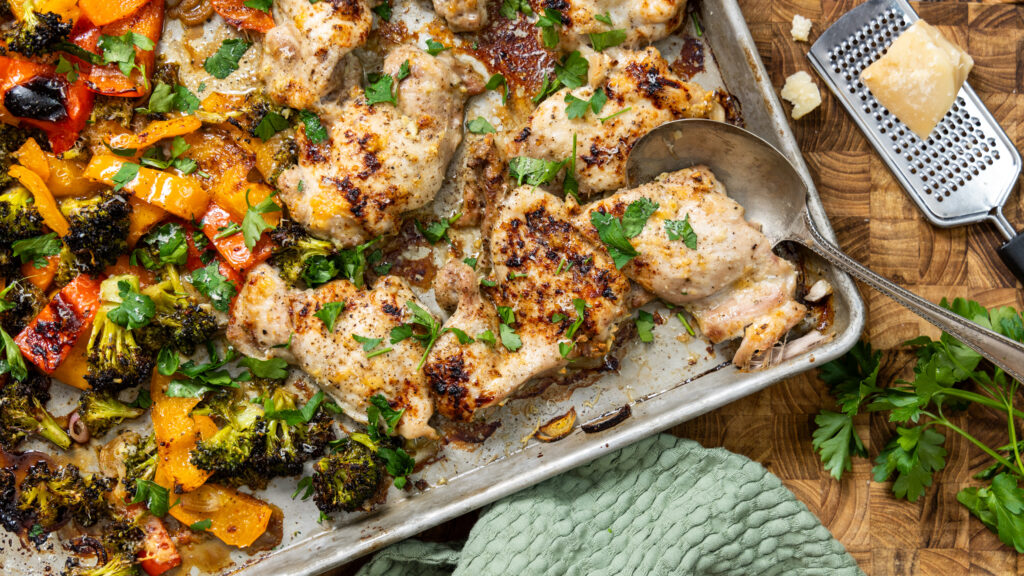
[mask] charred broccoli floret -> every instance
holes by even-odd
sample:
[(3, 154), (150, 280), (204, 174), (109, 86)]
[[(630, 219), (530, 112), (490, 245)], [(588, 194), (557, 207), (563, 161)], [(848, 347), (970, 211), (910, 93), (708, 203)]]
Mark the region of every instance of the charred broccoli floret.
[(146, 288), (142, 292), (154, 302), (156, 309), (153, 319), (145, 326), (137, 330), (137, 340), (147, 349), (154, 352), (163, 347), (169, 346), (184, 354), (191, 354), (197, 345), (207, 342), (218, 331), (218, 323), (214, 314), (207, 308), (198, 304), (197, 300), (185, 288), (176, 267), (167, 265), (161, 282)]
[(59, 256), (57, 269), (53, 281), (54, 288), (62, 288), (72, 281), (76, 277), (83, 272), (82, 267), (80, 267), (76, 258), (71, 252), (66, 245), (63, 245)]
[(22, 381), (10, 379), (0, 386), (0, 447), (7, 451), (14, 451), (22, 440), (31, 435), (43, 438), (63, 449), (69, 449), (72, 440), (63, 428), (44, 407), (49, 398), (48, 387), (49, 379), (32, 371), (29, 377)]
[(138, 292), (139, 288), (138, 278), (130, 275), (107, 278), (101, 285), (101, 293), (102, 303), (94, 319), (87, 350), (87, 370), (85, 378), (95, 390), (111, 392), (116, 392), (145, 383), (149, 380), (154, 364), (153, 357), (137, 343), (131, 330), (115, 322), (111, 317), (111, 313), (120, 306), (118, 285), (126, 281), (133, 292)]
[(129, 217), (132, 211), (131, 205), (125, 197), (116, 193), (108, 192), (83, 199), (71, 198), (61, 203), (61, 211), (67, 219), (70, 228), (69, 232), (63, 239), (67, 247), (76, 258), (80, 267), (85, 271), (93, 275), (98, 275), (108, 266), (114, 263), (120, 255), (127, 252), (127, 235), (129, 227)]
[(324, 457), (315, 464), (312, 477), (314, 503), (323, 514), (338, 511), (353, 511), (365, 508), (368, 501), (384, 488), (384, 463), (377, 455), (368, 438), (363, 435), (353, 435), (342, 442), (331, 455)]
[(23, 524), (23, 514), (17, 507), (17, 502), (16, 479), (12, 469), (0, 468), (0, 526), (3, 526), (8, 532), (16, 533), (20, 530)]
[(8, 284), (0, 293), (0, 298), (5, 302), (4, 307), (11, 306), (0, 313), (0, 326), (9, 334), (13, 335), (21, 332), (47, 303), (45, 294), (32, 283), (24, 279), (19, 279)]
[(106, 557), (104, 563), (91, 566), (82, 566), (78, 560), (69, 558), (63, 571), (61, 576), (136, 576), (138, 573), (135, 563), (130, 558), (120, 554), (114, 554)]
[(129, 495), (134, 496), (138, 480), (154, 480), (157, 464), (157, 448), (154, 436), (152, 434), (144, 438), (133, 432), (121, 446), (118, 454), (125, 467), (125, 475), (122, 481)]
[(5, 34), (3, 38), (7, 43), (7, 50), (29, 56), (39, 56), (54, 51), (57, 45), (67, 40), (72, 28), (72, 22), (63, 20), (58, 14), (50, 12), (40, 13), (33, 10), (30, 2), (25, 2), (24, 14), (20, 22), (11, 30)]
[(127, 419), (134, 419), (144, 413), (143, 409), (129, 406), (119, 400), (113, 395), (109, 393), (89, 390), (81, 395), (78, 407), (79, 416), (89, 431), (90, 436), (99, 438), (103, 436), (112, 428)]
[[(334, 437), (331, 418), (323, 408), (319, 408), (309, 422), (290, 421), (283, 417), (266, 417), (263, 447), (254, 457), (254, 467), (264, 471), (273, 476), (294, 476), (302, 473), (304, 463), (313, 458), (320, 456), (326, 446)], [(272, 406), (275, 413), (295, 414), (299, 407), (296, 396), (282, 387), (274, 391), (269, 397), (267, 404)]]
[(269, 262), (281, 269), (281, 277), (289, 284), (295, 286), (302, 282), (311, 287), (325, 283), (339, 274), (335, 260), (338, 250), (331, 242), (314, 237), (307, 233), (301, 225), (293, 221), (282, 221), (271, 234), (278, 246)]
[(258, 405), (243, 399), (238, 399), (228, 396), (215, 396), (206, 400), (192, 412), (211, 416), (223, 423), (218, 432), (208, 439), (200, 441), (191, 452), (191, 462), (200, 469), (230, 476), (243, 473), (252, 454), (262, 443), (265, 432), (263, 421), (263, 409)]
[(42, 460), (30, 466), (19, 488), (18, 507), (30, 522), (38, 524), (43, 532), (49, 533), (70, 517), (83, 527), (90, 526), (109, 514), (110, 507), (105, 497), (113, 485), (113, 479), (91, 474), (82, 474), (77, 467), (71, 464), (63, 465), (51, 469), (47, 462)]
[(0, 244), (7, 248), (16, 241), (40, 235), (43, 231), (42, 224), (42, 219), (35, 205), (33, 196), (27, 189), (19, 185), (15, 185), (0, 196)]

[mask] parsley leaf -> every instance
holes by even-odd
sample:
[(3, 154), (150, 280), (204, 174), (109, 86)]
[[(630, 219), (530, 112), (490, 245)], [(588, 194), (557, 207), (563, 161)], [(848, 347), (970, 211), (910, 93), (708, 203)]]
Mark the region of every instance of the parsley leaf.
[(257, 358), (245, 357), (240, 360), (239, 364), (249, 369), (255, 377), (276, 380), (282, 380), (288, 378), (288, 364), (284, 359), (278, 358), (270, 358), (266, 360), (262, 360)]
[(55, 73), (60, 74), (64, 74), (69, 83), (73, 83), (79, 78), (79, 69), (78, 65), (66, 60), (62, 54), (58, 60), (57, 67), (56, 65)]
[(254, 130), (254, 134), (264, 142), (269, 140), (277, 133), (287, 129), (290, 122), (277, 112), (269, 111), (262, 118)]
[(97, 48), (101, 50), (102, 64), (116, 64), (123, 75), (128, 76), (135, 67), (136, 48), (145, 51), (152, 51), (155, 46), (154, 42), (144, 35), (130, 31), (120, 36), (101, 35), (97, 43)]
[(56, 255), (60, 253), (62, 247), (62, 243), (58, 238), (56, 234), (51, 232), (44, 235), (34, 237), (16, 241), (11, 244), (11, 248), (14, 256), (18, 257), (22, 263), (32, 262), (35, 269), (39, 269), (46, 266), (48, 257)]
[(641, 197), (628, 205), (621, 219), (624, 232), (627, 238), (633, 238), (641, 233), (647, 221), (659, 208), (659, 204), (652, 201), (645, 197)]
[(533, 11), (528, 0), (504, 0), (499, 11), (502, 16), (509, 20), (514, 20), (518, 18), (517, 13), (521, 12), (523, 14), (528, 16), (532, 14)]
[(304, 501), (309, 499), (313, 493), (312, 478), (308, 476), (304, 476), (298, 481), (296, 489), (291, 496), (293, 500), (301, 494), (301, 499)]
[(494, 126), (485, 118), (479, 116), (467, 123), (467, 129), (470, 133), (479, 134), (496, 133)]
[(442, 52), (449, 49), (441, 43), (431, 38), (426, 39), (427, 53), (433, 56), (436, 56)]
[(837, 413), (823, 410), (815, 418), (816, 428), (812, 435), (812, 447), (819, 453), (825, 469), (835, 478), (839, 479), (844, 471), (849, 471), (852, 467), (851, 453), (866, 457), (867, 452), (859, 436), (854, 429), (852, 415), (844, 413)]
[(185, 114), (191, 114), (198, 110), (200, 103), (199, 99), (183, 85), (172, 86), (159, 80), (151, 92), (147, 108), (141, 108), (136, 110), (147, 113), (168, 113), (173, 110), (177, 110)]
[(157, 360), (157, 366), (159, 374), (166, 376), (170, 376), (177, 372), (180, 365), (180, 357), (177, 351), (169, 347), (162, 347), (158, 353)]
[(555, 69), (555, 75), (558, 81), (563, 85), (571, 89), (575, 89), (587, 84), (589, 65), (588, 61), (582, 57), (579, 51), (573, 51), (560, 63), (556, 64)]
[(397, 106), (397, 99), (393, 89), (394, 78), (390, 75), (382, 74), (367, 85), (364, 92), (367, 104), (371, 106), (380, 103), (390, 103)]
[(154, 516), (161, 517), (165, 516), (168, 512), (169, 508), (169, 493), (167, 489), (152, 481), (139, 478), (136, 479), (135, 494), (134, 498), (130, 503), (135, 504), (145, 502), (148, 509)]
[(692, 250), (697, 250), (697, 236), (690, 223), (689, 214), (686, 214), (683, 220), (666, 220), (664, 224), (665, 231), (671, 241), (682, 240), (687, 247)]
[(509, 325), (503, 323), (499, 325), (499, 337), (503, 346), (511, 352), (515, 352), (522, 347), (522, 340)]
[(626, 40), (627, 36), (626, 31), (621, 29), (617, 29), (599, 33), (593, 33), (589, 34), (590, 41), (595, 51), (600, 52), (608, 48), (620, 45)]
[(490, 77), (485, 85), (485, 90), (498, 90), (498, 88), (503, 88), (500, 92), (503, 105), (506, 104), (509, 96), (509, 87), (506, 79), (502, 73), (495, 73)]
[(629, 241), (624, 231), (622, 221), (609, 214), (596, 211), (590, 213), (590, 221), (597, 231), (600, 239), (605, 245), (617, 269), (620, 269), (639, 254)]
[(266, 13), (270, 14), (273, 4), (273, 0), (244, 0), (246, 1), (242, 4), (246, 7), (252, 8)]
[(521, 156), (512, 158), (509, 164), (510, 177), (519, 185), (526, 184), (534, 187), (553, 181), (565, 163), (544, 160), (535, 158)]
[(384, 396), (378, 393), (371, 397), (367, 406), (368, 436), (375, 442), (379, 442), (383, 436), (378, 428), (382, 417), (386, 425), (385, 434), (390, 435), (395, 434), (395, 429), (404, 412), (404, 408), (399, 410), (392, 409), (390, 404)]
[(320, 144), (328, 139), (328, 134), (326, 129), (319, 118), (315, 113), (304, 110), (300, 112), (299, 119), (303, 123), (305, 136), (313, 144)]
[(473, 343), (474, 339), (459, 328), (451, 327), (443, 329), (442, 334), (445, 333), (450, 332), (454, 334), (460, 344), (465, 345)]
[[(208, 519), (204, 519), (193, 523), (189, 525), (190, 530), (197, 532), (205, 531), (210, 529), (212, 525), (212, 520)], [(248, 5), (248, 1), (246, 4)]]
[(254, 207), (249, 201), (249, 189), (246, 192), (246, 201), (248, 208), (241, 225), (244, 242), (246, 247), (250, 250), (254, 248), (257, 242), (265, 231), (274, 229), (274, 226), (267, 223), (262, 214), (277, 212), (281, 212), (281, 208), (273, 199), (276, 194), (276, 190)]
[(133, 163), (126, 162), (121, 164), (117, 172), (112, 178), (114, 185), (113, 191), (119, 191), (137, 178), (141, 165)]
[(17, 380), (22, 381), (29, 375), (20, 349), (11, 336), (4, 330), (0, 327), (0, 339), (2, 339), (5, 351), (5, 359), (0, 362), (0, 374), (9, 373)]
[(139, 328), (148, 324), (155, 314), (155, 305), (151, 298), (134, 290), (130, 282), (126, 280), (119, 280), (117, 286), (120, 303), (108, 311), (107, 315), (114, 323), (131, 330)]
[(443, 240), (448, 241), (447, 234), (451, 224), (455, 223), (463, 214), (457, 213), (450, 218), (441, 220), (425, 225), (418, 220), (415, 221), (415, 226), (422, 236), (431, 244), (436, 244)]
[(371, 9), (379, 17), (386, 22), (390, 22), (392, 15), (392, 7), (389, 0), (388, 2), (384, 2), (376, 6)]
[(476, 340), (484, 343), (490, 346), (494, 346), (496, 343), (496, 339), (492, 331), (488, 329), (482, 332), (476, 336)]
[(376, 453), (385, 461), (387, 473), (394, 478), (394, 486), (399, 489), (403, 489), (407, 482), (407, 476), (413, 472), (415, 464), (415, 460), (406, 452), (401, 448), (394, 448), (380, 447)]
[(654, 338), (652, 329), (653, 330), (655, 323), (653, 315), (651, 313), (644, 310), (639, 310), (637, 318), (635, 320), (635, 325), (641, 342), (648, 343), (653, 342)]
[(1002, 542), (1013, 547), (1020, 553), (1024, 553), (1024, 490), (1018, 487), (1018, 479), (1006, 472), (996, 475), (990, 487), (966, 487), (957, 494), (957, 500), (962, 504), (986, 526), (997, 533)]
[(219, 79), (224, 79), (238, 69), (239, 62), (243, 56), (253, 44), (243, 39), (235, 38), (233, 39), (224, 39), (219, 47), (217, 52), (206, 59), (203, 65), (206, 72)]
[(891, 440), (875, 460), (877, 464), (873, 469), (875, 482), (885, 482), (895, 471), (896, 477), (892, 490), (896, 496), (914, 502), (923, 494), (926, 487), (931, 485), (933, 474), (945, 467), (946, 451), (943, 447), (945, 437), (931, 428), (918, 426), (911, 428), (897, 427), (897, 436)]
[(329, 333), (333, 333), (336, 321), (341, 312), (344, 310), (345, 304), (344, 302), (330, 302), (322, 305), (320, 309), (314, 315), (321, 320), (327, 329)]
[(370, 352), (380, 344), (383, 340), (383, 338), (373, 338), (361, 336), (356, 334), (352, 334), (352, 338), (357, 342), (360, 343), (364, 352)]
[(198, 291), (210, 299), (214, 308), (223, 312), (229, 312), (231, 300), (237, 295), (238, 290), (234, 283), (221, 274), (218, 261), (214, 260), (203, 268), (199, 268), (191, 272), (190, 277), (191, 282)]
[(603, 14), (598, 14), (594, 15), (594, 19), (607, 25), (612, 27), (612, 21), (609, 13), (607, 12)]
[(603, 87), (599, 87), (588, 100), (584, 100), (573, 95), (569, 92), (566, 93), (564, 101), (567, 103), (566, 112), (569, 119), (576, 119), (584, 117), (589, 108), (596, 114), (600, 113), (607, 101), (607, 96)]
[(290, 409), (278, 410), (274, 408), (273, 400), (266, 398), (263, 403), (264, 411), (264, 416), (269, 420), (277, 420), (282, 421), (290, 426), (296, 426), (303, 423), (307, 423), (315, 417), (325, 397), (323, 390), (318, 390), (315, 395), (299, 409)]
[(557, 47), (559, 43), (559, 29), (564, 24), (563, 17), (561, 13), (551, 8), (544, 8), (543, 14), (540, 15), (535, 25), (542, 29), (542, 41), (545, 47), (552, 49)]

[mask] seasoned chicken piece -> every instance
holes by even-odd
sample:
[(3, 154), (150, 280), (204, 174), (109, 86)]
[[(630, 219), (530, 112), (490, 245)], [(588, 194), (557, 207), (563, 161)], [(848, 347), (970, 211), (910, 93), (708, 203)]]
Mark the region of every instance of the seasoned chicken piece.
[[(558, 2), (545, 2), (544, 6), (553, 8), (561, 14), (564, 27), (562, 47), (571, 48), (587, 42), (589, 34), (600, 34), (615, 29), (624, 31), (626, 35), (623, 46), (636, 48), (666, 37), (678, 28), (685, 15), (686, 0), (562, 0)], [(612, 23), (599, 21), (596, 17), (607, 17)]]
[[(467, 267), (460, 267), (458, 287), (458, 307), (445, 326), (458, 328), (475, 339), (485, 329), (500, 337), (493, 350), (483, 343), (461, 344), (452, 332), (444, 335), (429, 357), (425, 370), (440, 413), (453, 419), (469, 420), (475, 411), (499, 403), (529, 379), (561, 369), (573, 358), (601, 358), (609, 351), (618, 324), (628, 316), (629, 282), (614, 266), (610, 258), (571, 227), (566, 208), (557, 197), (531, 187), (519, 187), (496, 205), (488, 236), (496, 286), (491, 292), (493, 304), (479, 294), (474, 273)], [(495, 306), (514, 316), (513, 331), (498, 325), (502, 315)]]
[[(722, 109), (715, 101), (712, 93), (705, 92), (699, 85), (683, 82), (671, 70), (656, 48), (649, 47), (640, 51), (610, 51), (610, 61), (602, 63), (603, 55), (591, 56), (591, 84), (572, 91), (573, 96), (588, 101), (598, 88), (602, 88), (608, 99), (598, 115), (589, 110), (580, 118), (569, 120), (565, 96), (570, 91), (565, 88), (549, 97), (535, 109), (517, 135), (507, 143), (506, 152), (507, 157), (526, 156), (559, 162), (572, 156), (574, 134), (577, 138), (576, 153), (576, 171), (581, 195), (617, 190), (625, 185), (625, 170), (628, 154), (638, 139), (654, 128), (670, 120), (694, 117), (705, 118), (720, 114)], [(610, 66), (607, 73), (596, 71), (604, 64)], [(609, 119), (602, 123), (598, 117)]]
[[(744, 208), (726, 196), (724, 188), (706, 167), (701, 166), (666, 174), (653, 182), (618, 193), (589, 205), (572, 223), (598, 245), (602, 243), (591, 218), (593, 212), (605, 213), (621, 218), (631, 203), (647, 201), (658, 205), (638, 235), (628, 241), (638, 253), (621, 271), (648, 291), (668, 302), (686, 306), (693, 314), (705, 335), (713, 342), (744, 337), (733, 363), (745, 367), (757, 353), (766, 351), (804, 317), (806, 309), (794, 300), (798, 273), (791, 263), (775, 255), (768, 239), (744, 219)], [(687, 221), (696, 243), (696, 250), (687, 245)]]
[[(413, 318), (406, 302), (419, 302), (404, 280), (391, 276), (380, 278), (373, 290), (360, 290), (346, 280), (337, 280), (313, 290), (289, 289), (270, 265), (262, 264), (251, 271), (236, 303), (227, 333), (229, 341), (246, 354), (257, 357), (281, 357), (295, 364), (305, 372), (355, 420), (366, 423), (366, 407), (370, 397), (380, 393), (397, 409), (405, 409), (397, 430), (405, 438), (437, 437), (428, 423), (433, 411), (423, 371), (417, 369), (424, 351), (423, 346), (413, 337), (391, 345), (389, 337), (391, 329), (408, 322)], [(336, 318), (333, 333), (316, 313), (330, 302), (343, 302), (346, 306)], [(381, 340), (368, 352), (353, 336)], [(287, 348), (272, 346), (286, 343), (291, 337), (291, 345)]]
[(398, 77), (407, 63), (409, 76), (397, 82), (397, 106), (386, 103), (368, 104), (361, 88), (353, 88), (338, 110), (322, 117), (329, 136), (327, 141), (315, 145), (302, 135), (297, 138), (300, 150), (298, 164), (279, 176), (278, 187), (292, 217), (318, 235), (333, 238), (344, 246), (358, 245), (374, 237), (395, 230), (402, 214), (430, 203), (442, 184), (446, 167), (461, 139), (463, 102), (467, 94), (450, 51), (434, 57), (412, 46), (401, 46), (390, 52), (384, 63), (384, 73)]
[(433, 0), (434, 9), (437, 14), (445, 19), (450, 29), (454, 32), (464, 32), (480, 30), (487, 25), (487, 0)]
[(346, 75), (337, 73), (344, 65), (345, 56), (366, 41), (372, 25), (372, 13), (367, 0), (333, 0), (313, 3), (306, 0), (277, 0), (274, 4), (274, 19), (277, 24), (265, 35), (262, 43), (263, 53), (260, 70), (268, 94), (278, 104), (300, 109), (311, 108), (325, 96), (339, 88)]

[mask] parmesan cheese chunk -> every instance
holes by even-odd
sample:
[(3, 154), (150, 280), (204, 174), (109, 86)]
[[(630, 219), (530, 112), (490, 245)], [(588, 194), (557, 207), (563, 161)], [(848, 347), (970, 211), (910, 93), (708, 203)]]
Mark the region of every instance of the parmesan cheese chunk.
[(900, 35), (891, 45), (885, 55), (866, 68), (861, 74), (861, 79), (878, 101), (922, 139), (926, 138), (952, 106), (973, 65), (973, 60), (966, 52), (943, 37), (939, 31), (920, 19)]
[(798, 14), (795, 14), (792, 21), (791, 34), (794, 41), (807, 42), (809, 41), (809, 35), (812, 24), (811, 20)]
[(788, 77), (781, 91), (781, 96), (793, 105), (791, 114), (794, 119), (799, 119), (819, 106), (822, 102), (820, 92), (809, 74), (804, 71), (799, 71)]

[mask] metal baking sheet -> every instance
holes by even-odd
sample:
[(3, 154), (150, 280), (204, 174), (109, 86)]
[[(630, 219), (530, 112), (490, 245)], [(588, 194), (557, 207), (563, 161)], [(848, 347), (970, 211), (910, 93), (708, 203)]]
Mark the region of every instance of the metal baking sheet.
[[(654, 344), (630, 344), (619, 356), (620, 370), (607, 373), (591, 385), (579, 387), (553, 385), (534, 397), (513, 399), (488, 418), (501, 424), (485, 442), (469, 448), (446, 444), (433, 462), (413, 476), (425, 488), (401, 492), (392, 488), (387, 503), (368, 514), (335, 515), (333, 522), (320, 524), (312, 501), (291, 500), (296, 478), (275, 479), (260, 495), (284, 511), (283, 540), (275, 549), (250, 556), (243, 551), (231, 552), (232, 566), (214, 569), (213, 573), (253, 576), (317, 574), (389, 545), (740, 398), (841, 355), (856, 342), (864, 325), (864, 306), (852, 281), (807, 251), (800, 252), (806, 270), (817, 271), (834, 286), (832, 339), (807, 353), (760, 372), (741, 373), (729, 364), (734, 346), (727, 344), (712, 348), (702, 339), (689, 339), (675, 319), (656, 327)], [(740, 101), (746, 126), (778, 147), (797, 166), (808, 187), (810, 212), (825, 235), (835, 239), (811, 179), (736, 1), (732, 0), (704, 0), (697, 10), (706, 47), (707, 72), (693, 79), (707, 88), (724, 87)], [(51, 538), (44, 550), (24, 550), (11, 534), (0, 534), (0, 571), (12, 574), (39, 574), (43, 565), (58, 567), (63, 563), (58, 537)], [(537, 425), (574, 407), (580, 424), (591, 422), (628, 405), (631, 415), (619, 424), (596, 433), (585, 433), (579, 426), (560, 442), (544, 445), (528, 438)], [(670, 61), (681, 42), (675, 36), (657, 44)], [(183, 575), (193, 576), (206, 573), (196, 568), (182, 570)], [(693, 22), (688, 20), (689, 35), (696, 33)]]

